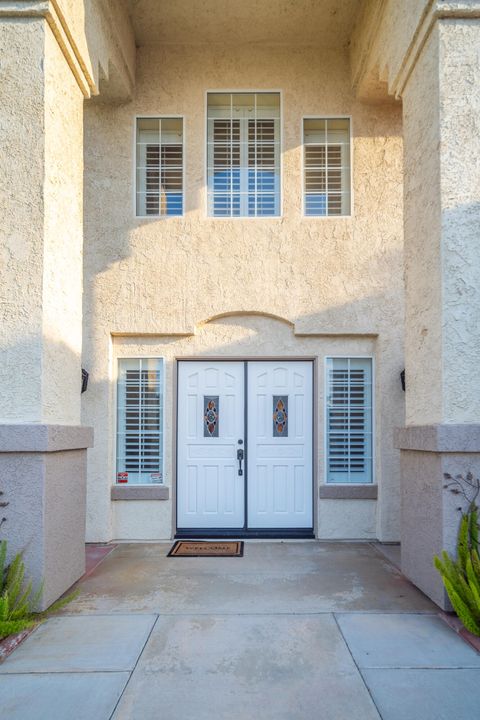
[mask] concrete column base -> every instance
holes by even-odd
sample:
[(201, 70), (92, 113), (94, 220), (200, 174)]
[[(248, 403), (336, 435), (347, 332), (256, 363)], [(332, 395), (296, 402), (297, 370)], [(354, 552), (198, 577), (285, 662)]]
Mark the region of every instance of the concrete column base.
[(88, 427), (34, 424), (30, 425), (17, 424), (13, 425), (0, 425), (0, 488), (4, 493), (3, 499), (9, 503), (3, 514), (8, 520), (1, 526), (0, 537), (8, 542), (9, 559), (20, 550), (24, 552), (27, 578), (32, 579), (34, 589), (43, 581), (44, 585), (40, 609), (45, 609), (72, 585), (85, 571), (86, 470), (87, 448), (93, 446), (93, 430)]
[(445, 488), (444, 472), (453, 475), (471, 473), (480, 476), (480, 425), (432, 425), (403, 428), (396, 431), (395, 444), (401, 451), (401, 571), (429, 597), (443, 609), (450, 611), (451, 607), (440, 576), (433, 565), (433, 557), (445, 549), (455, 557), (458, 531), (461, 514), (459, 508), (466, 509), (466, 503), (462, 496), (453, 494)]

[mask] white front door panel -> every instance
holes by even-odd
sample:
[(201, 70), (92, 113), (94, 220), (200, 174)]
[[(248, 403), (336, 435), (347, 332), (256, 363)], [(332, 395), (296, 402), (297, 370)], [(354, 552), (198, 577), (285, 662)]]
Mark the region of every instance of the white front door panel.
[[(256, 361), (240, 362), (180, 361), (179, 365), (178, 396), (177, 527), (181, 529), (225, 529), (229, 528), (276, 529), (312, 528), (312, 414), (313, 410), (312, 363), (307, 361)], [(242, 461), (243, 474), (239, 475), (238, 449), (245, 451), (247, 467)], [(245, 417), (245, 366), (247, 370), (247, 417)], [(249, 437), (244, 437), (246, 423)], [(245, 509), (245, 493), (248, 499)]]
[(244, 500), (244, 475), (238, 475), (237, 448), (239, 439), (244, 440), (244, 362), (180, 362), (178, 384), (178, 442), (177, 527), (182, 528), (243, 528), (245, 519)]
[(257, 361), (248, 364), (248, 528), (312, 528), (312, 362)]

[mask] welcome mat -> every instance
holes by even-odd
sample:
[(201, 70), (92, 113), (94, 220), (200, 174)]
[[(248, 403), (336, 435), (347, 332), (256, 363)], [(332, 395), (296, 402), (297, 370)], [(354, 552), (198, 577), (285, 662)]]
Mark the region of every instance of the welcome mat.
[(243, 557), (243, 541), (229, 541), (225, 542), (205, 541), (176, 541), (166, 557)]

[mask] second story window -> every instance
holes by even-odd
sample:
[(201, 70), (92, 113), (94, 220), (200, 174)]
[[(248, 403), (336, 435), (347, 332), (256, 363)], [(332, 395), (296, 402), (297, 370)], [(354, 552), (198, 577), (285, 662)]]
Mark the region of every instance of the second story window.
[(179, 118), (166, 118), (150, 117), (148, 118), (137, 118), (136, 133), (136, 215), (140, 217), (147, 216), (178, 216), (183, 214), (183, 120)]
[(306, 118), (304, 122), (304, 211), (306, 216), (333, 216), (350, 215), (351, 209), (350, 184), (350, 122), (348, 118)]
[(207, 139), (208, 211), (209, 216), (228, 217), (270, 217), (280, 215), (280, 93), (208, 93), (207, 114), (208, 135)]

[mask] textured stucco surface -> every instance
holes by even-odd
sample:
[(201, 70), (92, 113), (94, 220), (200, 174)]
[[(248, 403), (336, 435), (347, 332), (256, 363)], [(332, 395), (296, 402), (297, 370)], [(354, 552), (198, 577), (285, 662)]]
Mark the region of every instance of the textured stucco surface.
[(42, 383), (43, 409), (41, 420), (54, 423), (77, 424), (80, 418), (80, 405), (79, 380), (81, 376), (82, 312), (83, 190), (83, 97), (52, 33), (48, 30), (45, 37), (45, 139), (43, 289), (42, 332), (44, 342)]
[(314, 0), (246, 0), (230, 3), (223, 0), (183, 0), (177, 3), (166, 0), (128, 0), (137, 46), (176, 44), (186, 44), (210, 46), (214, 44), (235, 45), (242, 43), (278, 45), (320, 46), (337, 48), (347, 45), (362, 0)]
[(83, 156), (83, 97), (48, 25), (44, 19), (2, 19), (0, 23), (1, 45), (9, 50), (1, 67), (0, 123), (3, 135), (2, 152), (1, 228), (2, 360), (0, 370), (0, 421), (78, 423), (80, 416), (79, 382), (82, 329)]
[(402, 572), (439, 605), (444, 608), (450, 608), (441, 577), (433, 565), (433, 557), (444, 549), (455, 557), (459, 523), (461, 517), (460, 508), (465, 511), (467, 505), (461, 495), (454, 495), (445, 488), (444, 473), (449, 473), (453, 476), (470, 471), (478, 477), (480, 473), (479, 453), (440, 453), (403, 450), (401, 454), (402, 480), (402, 522), (401, 535), (402, 539), (401, 556)]
[(93, 429), (81, 426), (42, 424), (32, 424), (21, 423), (12, 425), (0, 424), (0, 452), (50, 452), (91, 447), (93, 443)]
[[(84, 572), (86, 447), (91, 443), (91, 431), (78, 427), (80, 419), (80, 382), (82, 325), (83, 163), (83, 95), (46, 20), (23, 17), (10, 18), (0, 14), (0, 38), (2, 53), (0, 89), (1, 167), (0, 213), (2, 218), (0, 234), (2, 323), (1, 329), (0, 400), (0, 420), (2, 424), (1, 487), (9, 504), (1, 534), (8, 540), (9, 554), (24, 550), (28, 576), (38, 585), (44, 579), (43, 607), (51, 603)], [(54, 448), (58, 453), (35, 452)]]
[(15, 453), (0, 453), (0, 469), (2, 489), (9, 504), (5, 511), (7, 521), (2, 527), (2, 536), (7, 538), (9, 558), (19, 551), (23, 551), (28, 576), (36, 589), (43, 580), (45, 584), (40, 607), (45, 608), (70, 587), (84, 572), (85, 564), (84, 541), (85, 534), (86, 452), (82, 449), (49, 453), (25, 452)]
[[(119, 340), (110, 334), (133, 335), (123, 351), (130, 354), (207, 355), (318, 355), (322, 367), (325, 354), (355, 354), (372, 345), (372, 336), (376, 336), (377, 406), (379, 501), (375, 520), (371, 509), (367, 526), (382, 539), (398, 539), (398, 452), (392, 448), (393, 427), (403, 422), (403, 400), (398, 375), (403, 366), (402, 221), (402, 146), (399, 110), (392, 107), (373, 108), (356, 101), (351, 90), (347, 55), (306, 47), (178, 47), (138, 49), (136, 89), (135, 101), (118, 107), (87, 105), (85, 116), (85, 226), (84, 365), (90, 372), (89, 390), (83, 397), (83, 421), (96, 427), (96, 447), (89, 452), (88, 540), (125, 537), (128, 517), (128, 537), (145, 537), (145, 515), (157, 538), (170, 536), (172, 512), (166, 512), (169, 503), (155, 503), (144, 513), (140, 503), (116, 503), (113, 518), (109, 488), (114, 479), (114, 377)], [(278, 89), (282, 91), (283, 211), (282, 218), (250, 220), (216, 220), (205, 218), (205, 90), (222, 89)], [(133, 135), (135, 114), (185, 115), (186, 159), (186, 217), (157, 220), (133, 218)], [(352, 115), (354, 212), (351, 218), (306, 219), (301, 216), (301, 129), (302, 115)], [(291, 327), (278, 321), (247, 317), (231, 325), (223, 321), (201, 327), (203, 322), (220, 315), (251, 312), (287, 319), (299, 334), (344, 334), (344, 339), (309, 340), (293, 335)], [(172, 417), (173, 382), (171, 364), (167, 376), (167, 429)], [(172, 429), (168, 428), (166, 483), (173, 482), (168, 457), (172, 450)], [(343, 522), (345, 537), (359, 537), (356, 527)], [(174, 335), (193, 333), (198, 325), (197, 334), (183, 341)], [(153, 335), (146, 346), (138, 336)]]
[[(0, 420), (21, 419), (25, 421), (40, 419), (42, 398), (41, 375), (42, 340), (41, 336), (42, 310), (43, 206), (44, 140), (45, 124), (44, 111), (44, 75), (42, 66), (45, 37), (45, 26), (43, 20), (31, 21), (0, 21), (0, 41), (2, 60), (0, 68), (0, 124), (2, 136), (0, 147), (0, 271), (1, 345), (2, 361), (0, 365)], [(23, 73), (22, 67), (30, 67), (29, 73)]]
[(432, 564), (432, 556), (443, 548), (454, 553), (459, 520), (458, 499), (443, 490), (443, 473), (479, 472), (478, 429), (480, 402), (480, 325), (480, 294), (478, 283), (480, 248), (480, 176), (478, 170), (478, 148), (480, 105), (478, 78), (480, 35), (480, 2), (408, 0), (405, 4), (389, 0), (381, 5), (369, 1), (352, 39), (352, 70), (360, 93), (373, 99), (380, 95), (378, 81), (384, 81), (384, 88), (403, 96), (406, 318), (405, 316), (406, 428), (396, 436), (402, 451), (402, 570), (442, 607), (446, 604), (442, 583)]
[(474, 91), (478, 68), (478, 48), (480, 41), (480, 20), (457, 21), (450, 20), (437, 23), (411, 76), (404, 95), (405, 181), (405, 238), (406, 312), (407, 424), (478, 422), (480, 402), (480, 331), (478, 321), (480, 313), (480, 292), (478, 288), (478, 259), (480, 255), (480, 179), (476, 162), (480, 109), (480, 95)]
[(381, 0), (366, 0), (362, 5), (357, 16), (355, 29), (352, 34), (350, 46), (350, 55), (352, 70), (352, 77), (359, 95), (373, 101), (385, 100), (388, 93), (398, 92), (397, 82), (404, 68), (410, 47), (427, 10), (433, 5), (443, 4), (426, 0)]

